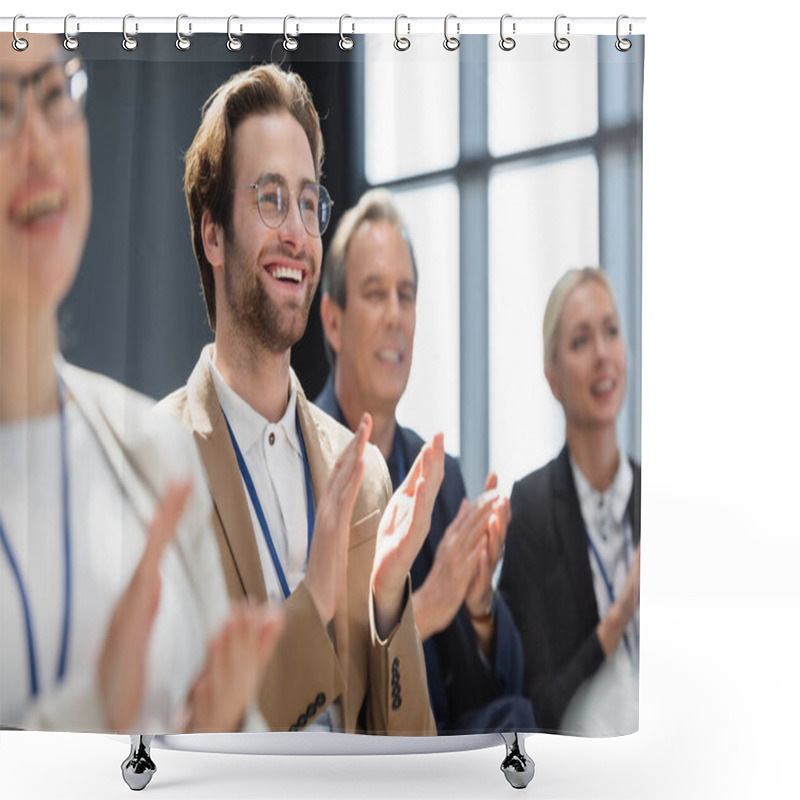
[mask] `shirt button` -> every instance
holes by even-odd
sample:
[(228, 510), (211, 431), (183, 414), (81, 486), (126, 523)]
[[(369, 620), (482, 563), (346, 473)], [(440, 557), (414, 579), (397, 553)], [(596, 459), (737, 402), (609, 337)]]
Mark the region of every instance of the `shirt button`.
[(271, 447), (275, 442), (275, 436), (274, 432), (270, 432), (269, 434), (268, 441)]

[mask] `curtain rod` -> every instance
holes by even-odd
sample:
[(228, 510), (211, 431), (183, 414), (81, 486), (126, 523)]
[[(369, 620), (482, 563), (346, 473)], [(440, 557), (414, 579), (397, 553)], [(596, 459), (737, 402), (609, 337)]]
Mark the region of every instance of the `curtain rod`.
[[(309, 33), (346, 35), (372, 33), (394, 34), (397, 29), (402, 35), (433, 34), (443, 35), (445, 17), (366, 17), (345, 15), (341, 17), (310, 17), (291, 15), (287, 17), (230, 17), (231, 33), (240, 36), (251, 34), (289, 34), (293, 36)], [(180, 15), (180, 19), (173, 17), (140, 17), (129, 15), (126, 25), (128, 34), (175, 33), (179, 23), (181, 34), (185, 36), (198, 33), (228, 34), (229, 18)], [(573, 17), (558, 15), (559, 34), (578, 35), (614, 35), (618, 30), (618, 19), (613, 17)], [(506, 14), (503, 24), (504, 35), (554, 35), (555, 17), (515, 17)], [(122, 33), (123, 17), (88, 17), (69, 14), (68, 25), (70, 35), (75, 36), (86, 33), (117, 32)], [(448, 30), (451, 34), (501, 34), (501, 17), (461, 17), (449, 15)], [(16, 33), (65, 33), (65, 17), (41, 17), (18, 15)], [(624, 17), (620, 21), (619, 33), (624, 36), (645, 34), (645, 17)], [(15, 17), (0, 17), (0, 31), (13, 32)]]

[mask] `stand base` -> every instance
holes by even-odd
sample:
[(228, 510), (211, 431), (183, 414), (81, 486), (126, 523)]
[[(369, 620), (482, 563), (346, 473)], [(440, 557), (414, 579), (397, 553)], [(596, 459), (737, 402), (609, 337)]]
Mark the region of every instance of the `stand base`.
[[(150, 755), (150, 746), (154, 737), (150, 735), (131, 735), (131, 749), (129, 755), (121, 765), (122, 776), (127, 785), (134, 791), (140, 791), (148, 785), (157, 769)], [(524, 735), (515, 733), (501, 733), (506, 747), (506, 756), (500, 767), (508, 782), (513, 788), (524, 789), (534, 777), (535, 765), (533, 761), (527, 754), (524, 747)]]
[(518, 789), (525, 789), (535, 775), (535, 765), (533, 761), (527, 754), (524, 747), (524, 739), (522, 735), (515, 733), (501, 733), (506, 746), (506, 757), (501, 764), (501, 770), (512, 787)]
[(134, 791), (140, 791), (148, 785), (157, 769), (150, 755), (150, 745), (153, 735), (131, 735), (131, 748), (129, 756), (121, 765), (122, 776), (127, 785)]

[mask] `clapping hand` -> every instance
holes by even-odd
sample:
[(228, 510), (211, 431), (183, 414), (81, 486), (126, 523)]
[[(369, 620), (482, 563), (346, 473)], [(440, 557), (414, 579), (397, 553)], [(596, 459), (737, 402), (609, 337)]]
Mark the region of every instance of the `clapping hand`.
[(339, 457), (330, 475), (317, 509), (314, 533), (309, 553), (305, 582), (324, 625), (333, 619), (345, 582), (351, 518), (364, 472), (364, 450), (372, 429), (372, 418), (365, 413), (351, 441)]
[(385, 640), (399, 621), (408, 573), (428, 533), (434, 502), (444, 475), (444, 447), (442, 434), (437, 434), (431, 442), (423, 446), (406, 478), (389, 501), (379, 524), (371, 582), (378, 635)]
[(413, 598), (415, 619), (422, 641), (448, 627), (464, 601), (468, 588), (476, 584), (480, 564), (486, 549), (486, 533), (493, 510), (493, 497), (487, 492), (475, 502), (463, 499), (457, 514), (445, 531), (436, 549), (432, 566), (421, 586), (414, 593)]
[(493, 591), (492, 586), (492, 577), (502, 557), (507, 528), (511, 517), (511, 513), (509, 499), (496, 495), (497, 479), (496, 473), (490, 473), (487, 477), (483, 499), (490, 504), (490, 512), (482, 541), (476, 569), (465, 595), (464, 600), (471, 617), (475, 620), (486, 617), (489, 613)]
[(162, 502), (149, 526), (144, 551), (128, 586), (115, 605), (98, 662), (98, 682), (105, 709), (108, 728), (112, 731), (127, 731), (133, 724), (142, 702), (145, 684), (148, 644), (161, 594), (160, 562), (167, 545), (174, 537), (177, 526), (192, 490), (191, 479), (177, 483), (170, 483)]
[(243, 602), (233, 608), (222, 628), (210, 643), (204, 667), (195, 681), (188, 698), (189, 719), (185, 733), (237, 731), (240, 727), (247, 705), (255, 695), (263, 670), (280, 636), (283, 626), (282, 610), (253, 606)]
[(622, 590), (608, 611), (605, 617), (597, 626), (597, 635), (606, 658), (612, 655), (639, 607), (640, 591), (640, 549), (638, 545), (630, 564)]

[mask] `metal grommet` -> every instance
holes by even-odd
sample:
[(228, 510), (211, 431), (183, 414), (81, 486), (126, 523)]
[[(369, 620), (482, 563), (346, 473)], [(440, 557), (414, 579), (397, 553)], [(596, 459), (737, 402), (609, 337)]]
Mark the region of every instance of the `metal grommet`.
[[(179, 14), (176, 19), (176, 48), (182, 51), (188, 50), (191, 45), (191, 41), (186, 37), (182, 35), (180, 28), (181, 19), (188, 19), (188, 14)], [(191, 33), (191, 24), (190, 22), (189, 27)]]
[[(632, 43), (630, 39), (624, 38), (621, 37), (621, 21), (624, 19), (628, 19), (628, 15), (621, 15), (617, 17), (616, 26), (616, 34), (617, 40), (615, 44), (616, 49), (621, 52), (626, 52), (631, 49)], [(628, 25), (628, 33), (630, 34), (632, 30), (630, 22)]]
[(450, 19), (456, 19), (456, 14), (448, 14), (444, 20), (444, 40), (443, 45), (445, 49), (452, 52), (458, 49), (460, 45), (460, 41), (458, 37), (460, 33), (460, 23), (456, 22), (456, 36), (448, 36), (448, 24)]
[[(407, 37), (399, 37), (399, 21), (402, 19), (407, 19), (406, 15), (402, 14), (395, 17), (395, 24), (394, 28), (395, 36), (394, 46), (397, 51), (405, 51), (409, 49), (411, 45), (410, 39)], [(407, 23), (407, 33), (410, 34), (410, 24)]]
[[(135, 19), (134, 15), (128, 14), (123, 17), (122, 30), (123, 35), (122, 46), (125, 50), (130, 51), (135, 50), (138, 45), (137, 39), (128, 35), (127, 32), (127, 21), (130, 19)], [(138, 31), (138, 24), (136, 24), (134, 29)]]
[[(340, 39), (338, 44), (341, 50), (348, 51), (354, 47), (354, 40), (343, 33), (343, 24), (345, 19), (352, 19), (351, 15), (345, 14), (340, 17), (339, 24), (339, 33)], [(355, 32), (355, 25), (353, 22), (351, 33)]]
[[(26, 50), (29, 44), (27, 39), (19, 37), (17, 33), (17, 24), (19, 19), (25, 19), (25, 15), (18, 14), (13, 19), (12, 31), (13, 35), (12, 47), (19, 52)], [(27, 30), (27, 23), (26, 28)]]
[[(293, 15), (288, 15), (284, 18), (283, 31), (284, 37), (283, 46), (286, 51), (293, 51), (297, 50), (299, 43), (296, 38), (289, 36), (287, 28), (288, 28), (288, 21), (296, 19)], [(297, 26), (297, 32), (299, 32), (299, 26)]]
[[(507, 52), (513, 50), (516, 45), (515, 39), (510, 36), (506, 36), (504, 32), (505, 21), (512, 18), (512, 14), (503, 14), (500, 20), (500, 37), (499, 46), (502, 50)], [(512, 32), (516, 33), (516, 24), (512, 22)]]
[[(568, 18), (564, 14), (560, 14), (555, 17), (554, 26), (554, 34), (555, 40), (553, 44), (554, 48), (559, 52), (563, 52), (569, 49), (571, 43), (569, 39), (565, 37), (559, 36), (558, 28), (559, 20)], [(570, 24), (568, 21), (566, 30), (568, 36), (570, 33)]]
[[(69, 14), (65, 16), (64, 23), (64, 36), (63, 47), (69, 51), (73, 51), (77, 49), (79, 44), (78, 39), (70, 35), (68, 29), (69, 20), (77, 18), (75, 14)], [(79, 31), (79, 23), (75, 28)]]
[[(226, 45), (230, 52), (235, 52), (241, 49), (242, 45), (242, 41), (238, 38), (233, 36), (231, 32), (231, 25), (232, 21), (240, 18), (234, 14), (228, 17), (227, 28), (227, 32), (228, 40)], [(240, 24), (240, 32), (242, 31), (242, 27)]]

